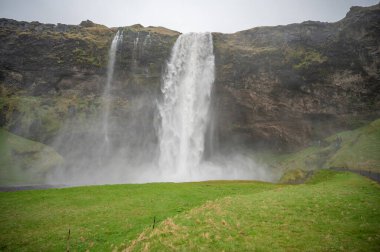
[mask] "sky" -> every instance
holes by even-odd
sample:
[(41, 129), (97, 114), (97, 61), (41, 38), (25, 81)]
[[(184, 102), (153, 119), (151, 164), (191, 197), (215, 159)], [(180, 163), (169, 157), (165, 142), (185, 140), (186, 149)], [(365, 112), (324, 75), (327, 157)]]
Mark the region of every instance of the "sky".
[(334, 22), (343, 18), (351, 6), (369, 6), (379, 3), (379, 0), (105, 0), (0, 0), (0, 17), (15, 19), (21, 21), (38, 21), (44, 23), (51, 23), (78, 24), (82, 21), (88, 19), (96, 23), (103, 24), (109, 27), (129, 26), (137, 23), (146, 26), (162, 26), (182, 32), (203, 32), (208, 31), (230, 33), (259, 26), (266, 26), (283, 25), (310, 20), (329, 22)]

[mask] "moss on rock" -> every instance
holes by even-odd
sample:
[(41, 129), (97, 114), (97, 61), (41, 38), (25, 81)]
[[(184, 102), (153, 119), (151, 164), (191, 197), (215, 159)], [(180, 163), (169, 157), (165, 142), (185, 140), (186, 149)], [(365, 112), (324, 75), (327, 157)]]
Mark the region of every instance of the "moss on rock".
[(53, 168), (63, 164), (63, 158), (50, 147), (40, 143), (14, 135), (1, 128), (0, 129), (0, 185), (15, 184), (33, 184), (44, 183), (47, 175)]

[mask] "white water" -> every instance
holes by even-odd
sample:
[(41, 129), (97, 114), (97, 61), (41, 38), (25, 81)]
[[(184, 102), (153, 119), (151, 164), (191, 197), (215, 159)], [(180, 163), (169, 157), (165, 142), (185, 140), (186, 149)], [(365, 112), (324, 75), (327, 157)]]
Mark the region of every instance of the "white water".
[(106, 148), (107, 150), (109, 146), (109, 122), (110, 108), (112, 101), (112, 97), (110, 92), (111, 90), (114, 71), (115, 62), (117, 49), (119, 44), (123, 39), (123, 32), (118, 31), (114, 37), (110, 47), (109, 54), (109, 56), (107, 68), (107, 75), (106, 84), (103, 95), (104, 103), (102, 125), (104, 137), (104, 141)]
[(135, 68), (137, 67), (137, 63), (139, 56), (139, 32), (137, 32), (137, 35), (135, 39), (134, 39), (132, 55), (133, 67)]
[[(255, 163), (252, 157), (232, 151), (224, 155), (215, 153), (209, 160), (204, 160), (206, 130), (209, 125), (212, 129), (212, 117), (210, 107), (212, 86), (214, 81), (214, 74), (215, 68), (212, 37), (211, 33), (192, 33), (181, 35), (177, 40), (172, 50), (171, 58), (167, 65), (167, 70), (164, 76), (162, 88), (163, 99), (158, 105), (159, 114), (161, 118), (161, 124), (158, 132), (159, 146), (159, 152), (158, 165), (159, 173), (155, 180), (162, 181), (191, 181), (225, 179), (253, 179), (271, 181), (277, 179), (278, 175), (274, 174), (266, 167)], [(214, 141), (211, 134), (206, 141)], [(208, 143), (211, 147), (214, 143)]]
[(169, 62), (167, 66), (167, 70), (162, 87), (163, 99), (159, 106), (159, 113), (161, 117), (161, 128), (159, 134), (159, 146), (160, 150), (159, 163), (159, 167), (164, 177), (177, 180), (187, 180), (191, 179), (198, 168), (201, 162), (204, 150), (205, 133), (208, 121), (211, 89), (214, 79), (214, 61), (212, 37), (211, 33), (192, 33), (181, 35), (177, 40), (172, 50), (172, 54)]
[[(227, 179), (252, 179), (274, 181), (277, 177), (267, 167), (256, 164), (250, 156), (236, 150), (220, 153), (216, 142), (216, 151), (210, 151), (205, 161), (206, 131), (212, 129), (213, 118), (210, 108), (211, 92), (214, 79), (215, 66), (214, 61), (212, 37), (210, 33), (195, 34), (195, 33), (181, 35), (177, 40), (173, 48), (162, 83), (162, 99), (157, 105), (159, 124), (158, 131), (154, 132), (154, 126), (148, 123), (155, 121), (152, 109), (154, 97), (141, 95), (130, 99), (130, 107), (135, 109), (123, 119), (117, 116), (112, 116), (112, 111), (118, 108), (113, 105), (112, 88), (116, 54), (121, 52), (118, 48), (122, 40), (122, 33), (118, 32), (113, 39), (109, 52), (109, 58), (107, 72), (107, 79), (103, 94), (104, 108), (100, 117), (96, 117), (85, 126), (89, 132), (78, 134), (75, 129), (83, 127), (83, 122), (80, 118), (68, 120), (67, 125), (55, 141), (54, 146), (65, 158), (65, 162), (62, 167), (58, 167), (48, 178), (49, 183), (71, 185), (117, 183), (139, 183), (165, 181), (193, 181)], [(134, 48), (132, 56), (137, 54), (139, 39), (134, 40)], [(209, 132), (208, 145), (213, 146), (213, 136)]]

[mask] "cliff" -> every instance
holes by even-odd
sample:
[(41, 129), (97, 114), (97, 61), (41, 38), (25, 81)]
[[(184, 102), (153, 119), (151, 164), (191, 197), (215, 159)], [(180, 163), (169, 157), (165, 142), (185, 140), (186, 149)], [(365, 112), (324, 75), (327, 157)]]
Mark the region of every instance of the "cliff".
[(353, 6), (344, 19), (335, 23), (324, 23), (311, 21), (283, 26), (255, 28), (233, 34), (214, 34), (216, 62), (216, 74), (215, 93), (219, 135), (228, 142), (235, 138), (248, 144), (270, 146), (280, 151), (295, 149), (321, 139), (339, 130), (354, 128), (369, 119), (379, 117), (380, 97), (380, 78), (379, 73), (380, 53), (379, 49), (380, 39), (380, 4), (366, 8)]
[(123, 31), (124, 39), (117, 55), (114, 82), (111, 92), (116, 102), (113, 108), (116, 118), (127, 122), (130, 115), (142, 112), (149, 114), (153, 113), (154, 102), (160, 87), (161, 75), (172, 47), (179, 33), (160, 27), (149, 27), (145, 28), (140, 25), (117, 28), (110, 28), (87, 21), (82, 22), (80, 26), (57, 24), (43, 24), (36, 22), (28, 23), (5, 19), (0, 19), (0, 73), (1, 101), (0, 126), (16, 134), (46, 143), (50, 143), (65, 123), (72, 118), (79, 118), (81, 125), (75, 125), (77, 132), (86, 131), (86, 123), (91, 123), (89, 119), (96, 117), (101, 107), (101, 97), (106, 80), (108, 52), (111, 41), (117, 30)]
[[(337, 131), (353, 128), (380, 116), (380, 79), (379, 74), (380, 4), (370, 7), (352, 7), (344, 19), (335, 23), (324, 23), (311, 21), (283, 26), (255, 28), (231, 34), (213, 33), (216, 61), (216, 77), (213, 93), (213, 109), (215, 117), (214, 131), (221, 146), (225, 146), (229, 143), (241, 143), (254, 147), (264, 147), (279, 151), (286, 151), (298, 149)], [(111, 28), (85, 21), (78, 25), (48, 24), (22, 22), (0, 18), (0, 126), (18, 135), (49, 144), (67, 120), (74, 117), (79, 118), (79, 124), (71, 125), (78, 134), (87, 130), (86, 124), (99, 113), (103, 88), (105, 84), (108, 51), (112, 38), (118, 29), (123, 31), (124, 39), (117, 55), (114, 82), (111, 92), (116, 100), (112, 108), (114, 118), (126, 127), (143, 127), (144, 131), (135, 131), (128, 134), (145, 134), (151, 132), (147, 137), (149, 141), (155, 141), (154, 125), (155, 101), (159, 95), (161, 78), (172, 47), (180, 33), (160, 27), (144, 27), (137, 25), (127, 27)], [(137, 114), (141, 115), (138, 120), (129, 120)]]

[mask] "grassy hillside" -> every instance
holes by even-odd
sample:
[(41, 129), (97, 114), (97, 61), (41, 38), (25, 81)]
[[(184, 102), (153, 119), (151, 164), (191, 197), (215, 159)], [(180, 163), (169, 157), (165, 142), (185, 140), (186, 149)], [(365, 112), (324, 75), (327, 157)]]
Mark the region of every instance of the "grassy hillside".
[(296, 153), (277, 157), (278, 162), (275, 165), (284, 169), (286, 172), (282, 179), (283, 182), (296, 180), (305, 176), (308, 171), (324, 168), (330, 168), (334, 167), (341, 168), (345, 168), (355, 170), (362, 170), (374, 172), (380, 172), (380, 118), (367, 125), (351, 131), (346, 131), (335, 134), (314, 144), (314, 145)]
[(37, 142), (32, 141), (15, 135), (10, 133), (5, 130), (0, 128), (0, 185), (13, 184), (24, 184), (43, 183), (45, 175), (53, 166), (60, 164), (63, 160), (61, 156), (55, 152), (52, 148)]
[(254, 194), (228, 197), (207, 203), (199, 207), (165, 220), (154, 229), (148, 228), (143, 232), (127, 247), (126, 251), (182, 251), (186, 250), (193, 251), (380, 251), (380, 187), (373, 182), (353, 174), (322, 171), (306, 185), (289, 186)]
[[(326, 163), (326, 167), (341, 167), (357, 169), (368, 170), (380, 172), (380, 118), (366, 126), (353, 131), (347, 131), (337, 134), (343, 139), (343, 143), (341, 147)], [(329, 138), (328, 137), (327, 141), (334, 141), (334, 136), (333, 136)]]
[[(71, 251), (108, 251), (125, 249), (136, 251), (147, 249), (152, 251), (185, 250), (243, 251), (256, 249), (266, 251), (286, 250), (291, 251), (319, 250), (374, 251), (380, 249), (380, 186), (371, 181), (354, 174), (322, 171), (307, 184), (301, 185), (277, 185), (266, 183), (237, 181), (233, 182), (169, 183), (160, 183), (133, 185), (94, 186), (71, 188), (0, 193), (0, 250), (9, 251), (64, 251), (69, 244)], [(151, 229), (156, 218), (155, 230)], [(68, 232), (70, 228), (70, 237), (68, 241)]]
[[(16, 131), (18, 135), (27, 137), (33, 140), (46, 143), (50, 141), (56, 137), (60, 129), (68, 125), (75, 128), (78, 131), (84, 128), (88, 129), (90, 124), (96, 119), (101, 109), (101, 99), (95, 98), (91, 94), (79, 97), (75, 95), (43, 96), (29, 96), (20, 92), (17, 94), (0, 86), (0, 111), (7, 123), (3, 126), (5, 130)], [(69, 124), (73, 118), (74, 114), (78, 123), (74, 125)], [(75, 112), (68, 113), (70, 108), (74, 108)]]
[(207, 201), (227, 196), (253, 194), (282, 186), (258, 182), (204, 182), (202, 183), (160, 183), (137, 185), (94, 186), (71, 188), (0, 193), (0, 251), (65, 251), (67, 244), (68, 231), (70, 228), (70, 248), (75, 251), (111, 251), (113, 247), (128, 243), (147, 227), (151, 226), (155, 216), (157, 223), (167, 218), (201, 205)]

